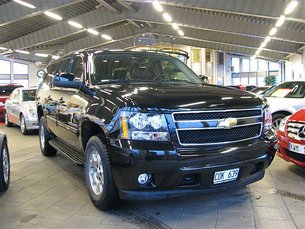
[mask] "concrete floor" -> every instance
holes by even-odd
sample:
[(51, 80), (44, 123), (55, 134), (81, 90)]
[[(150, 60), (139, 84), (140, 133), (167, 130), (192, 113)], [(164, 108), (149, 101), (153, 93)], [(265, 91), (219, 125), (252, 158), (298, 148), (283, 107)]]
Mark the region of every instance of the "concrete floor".
[(0, 194), (0, 228), (129, 228), (210, 228), (236, 228), (240, 229), (261, 228), (283, 229), (298, 228), (305, 228), (305, 169), (284, 161), (277, 157), (267, 171), (264, 179), (248, 186), (235, 191), (216, 193), (194, 197), (184, 198), (154, 202), (122, 202), (117, 209), (107, 212), (103, 212), (94, 208), (90, 201), (85, 187), (83, 169), (59, 154), (54, 158), (46, 158), (41, 155), (37, 135), (23, 136), (18, 127), (6, 128), (4, 124), (0, 124), (0, 130), (8, 135), (10, 153), (11, 157), (11, 184), (8, 191)]

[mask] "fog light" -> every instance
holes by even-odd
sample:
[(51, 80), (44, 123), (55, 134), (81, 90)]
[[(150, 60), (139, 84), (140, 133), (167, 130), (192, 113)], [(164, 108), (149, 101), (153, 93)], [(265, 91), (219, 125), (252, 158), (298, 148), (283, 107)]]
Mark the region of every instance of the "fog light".
[(143, 185), (147, 184), (150, 180), (151, 179), (151, 175), (146, 173), (142, 173), (144, 174), (140, 174), (138, 177), (138, 183), (142, 185)]

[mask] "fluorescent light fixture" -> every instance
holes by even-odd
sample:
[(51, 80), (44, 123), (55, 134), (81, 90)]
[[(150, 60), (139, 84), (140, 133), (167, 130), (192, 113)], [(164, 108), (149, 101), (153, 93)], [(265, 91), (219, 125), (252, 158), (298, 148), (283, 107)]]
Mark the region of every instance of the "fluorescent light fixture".
[(91, 28), (87, 29), (88, 32), (94, 35), (99, 35), (99, 32), (93, 29), (89, 29)]
[(52, 55), (52, 59), (56, 60), (60, 58), (60, 56)]
[(178, 30), (179, 30), (179, 25), (178, 27), (177, 23), (173, 23), (172, 25), (173, 29)]
[(59, 21), (63, 20), (63, 18), (57, 14), (47, 11), (45, 11), (44, 14), (54, 19)]
[(101, 37), (107, 40), (112, 40), (112, 37), (106, 34), (102, 34)]
[(34, 9), (37, 8), (33, 5), (29, 3), (25, 2), (21, 0), (12, 0), (15, 2), (22, 5), (27, 7), (30, 8)]
[(48, 54), (40, 53), (35, 53), (35, 56), (42, 57), (48, 57)]
[(276, 34), (278, 29), (274, 27), (270, 30), (269, 35), (270, 36), (272, 36)]
[(295, 1), (291, 1), (287, 6), (284, 12), (285, 15), (287, 15), (291, 13), (296, 7), (298, 3), (298, 1), (294, 0)]
[(68, 24), (72, 26), (80, 29), (84, 27), (80, 24), (74, 21), (69, 20), (68, 23)]
[(30, 52), (23, 50), (14, 50), (18, 53), (25, 54), (30, 54)]
[(159, 12), (163, 12), (163, 7), (161, 5), (158, 1), (154, 1), (153, 4), (154, 8)]
[(0, 47), (0, 50), (3, 50), (4, 51), (8, 49), (4, 47)]
[(163, 13), (163, 18), (168, 22), (172, 22), (172, 17), (167, 13)]
[(264, 41), (265, 42), (267, 43), (271, 41), (271, 37), (269, 36), (267, 36)]
[(184, 36), (184, 32), (183, 31), (179, 29), (178, 32), (178, 33), (180, 36)]
[(265, 46), (266, 48), (267, 42), (264, 41), (261, 45), (260, 47), (264, 48)]
[(279, 19), (277, 21), (275, 25), (277, 27), (278, 27), (282, 26), (285, 21), (286, 18), (285, 15), (281, 15)]

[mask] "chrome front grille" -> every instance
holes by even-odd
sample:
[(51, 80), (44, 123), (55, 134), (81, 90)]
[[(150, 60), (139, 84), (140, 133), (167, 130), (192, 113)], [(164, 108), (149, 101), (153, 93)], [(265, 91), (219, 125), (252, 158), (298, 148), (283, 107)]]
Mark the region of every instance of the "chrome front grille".
[(305, 137), (300, 137), (300, 135), (299, 134), (302, 128), (305, 128), (305, 123), (299, 122), (288, 122), (288, 127), (287, 129), (288, 133), (288, 137), (295, 138), (293, 139), (300, 140), (305, 140)]
[[(176, 124), (176, 133), (180, 145), (217, 145), (245, 141), (254, 139), (258, 139), (261, 135), (263, 127), (263, 109), (240, 109), (238, 110), (223, 110), (211, 111), (189, 112), (174, 112), (172, 115), (173, 120)], [(233, 119), (237, 120), (237, 124), (232, 127), (226, 128), (219, 125), (227, 119)]]

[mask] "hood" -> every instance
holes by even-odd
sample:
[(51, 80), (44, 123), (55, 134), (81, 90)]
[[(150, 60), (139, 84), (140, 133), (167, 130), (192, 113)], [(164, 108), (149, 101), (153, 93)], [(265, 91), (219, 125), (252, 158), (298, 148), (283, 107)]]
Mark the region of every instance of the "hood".
[(205, 84), (200, 85), (186, 84), (176, 84), (164, 83), (152, 84), (148, 83), (144, 84), (133, 84), (107, 85), (96, 86), (96, 90), (98, 98), (105, 98), (115, 104), (118, 104), (119, 100), (122, 105), (135, 107), (146, 108), (169, 109), (177, 109), (186, 110), (190, 109), (194, 110), (207, 109), (226, 109), (245, 108), (261, 106), (263, 104), (263, 100), (254, 94), (247, 92), (220, 86)]
[(289, 119), (290, 121), (303, 122), (305, 122), (305, 108), (303, 109), (298, 110), (296, 113), (294, 113)]

